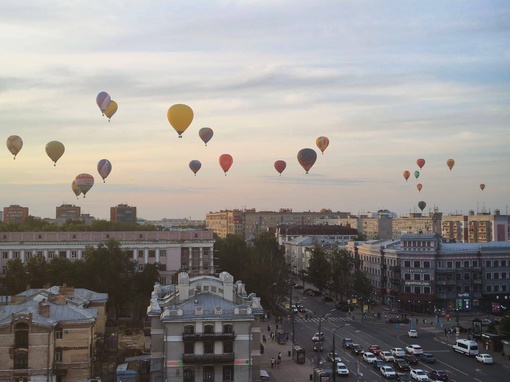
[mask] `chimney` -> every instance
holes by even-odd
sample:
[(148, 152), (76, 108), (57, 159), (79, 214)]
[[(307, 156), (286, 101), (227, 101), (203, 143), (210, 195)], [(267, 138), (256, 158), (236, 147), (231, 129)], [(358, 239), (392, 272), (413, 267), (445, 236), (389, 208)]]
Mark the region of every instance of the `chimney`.
[(45, 317), (49, 317), (50, 315), (50, 306), (48, 303), (47, 305), (44, 299), (43, 301), (39, 302), (39, 314), (45, 316)]
[(67, 285), (65, 282), (60, 288), (60, 293), (64, 295), (65, 296), (69, 296), (73, 297), (74, 295), (74, 286), (67, 286)]

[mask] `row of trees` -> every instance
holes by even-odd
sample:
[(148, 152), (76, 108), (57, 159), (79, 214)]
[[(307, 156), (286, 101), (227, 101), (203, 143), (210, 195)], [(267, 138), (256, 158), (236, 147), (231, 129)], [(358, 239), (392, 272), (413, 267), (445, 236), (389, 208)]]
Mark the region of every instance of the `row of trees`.
[(154, 284), (159, 278), (159, 272), (156, 265), (147, 264), (142, 272), (136, 272), (136, 263), (126, 251), (122, 250), (118, 242), (113, 239), (104, 244), (100, 244), (96, 247), (87, 247), (83, 259), (72, 261), (66, 258), (56, 256), (49, 261), (42, 256), (32, 256), (24, 263), (19, 259), (12, 259), (8, 263), (5, 275), (0, 280), (3, 287), (2, 293), (6, 295), (14, 295), (24, 291), (27, 287), (36, 288), (67, 284), (79, 288), (83, 288), (102, 293), (108, 293), (109, 300), (107, 305), (109, 316), (114, 319), (119, 315), (129, 315), (136, 319), (142, 319), (145, 315), (146, 310)]

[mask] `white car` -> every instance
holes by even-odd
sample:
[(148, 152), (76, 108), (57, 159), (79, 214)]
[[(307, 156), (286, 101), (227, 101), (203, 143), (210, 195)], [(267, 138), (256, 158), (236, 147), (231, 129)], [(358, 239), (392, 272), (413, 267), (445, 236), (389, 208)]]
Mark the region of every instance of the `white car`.
[(368, 352), (364, 352), (363, 354), (363, 358), (366, 362), (370, 364), (374, 362), (377, 358), (374, 353)]
[(318, 333), (318, 332), (314, 334), (312, 338), (312, 341), (315, 342), (323, 341), (324, 339), (324, 333)]
[(381, 374), (386, 378), (395, 378), (396, 374), (392, 367), (388, 366), (381, 366), (380, 369), (379, 368)]
[(413, 345), (408, 345), (405, 349), (407, 353), (415, 355), (418, 355), (423, 353), (423, 350), (421, 346), (416, 344), (411, 344)]
[(348, 376), (349, 374), (349, 370), (345, 364), (343, 363), (337, 363), (337, 375), (341, 375)]
[(489, 354), (480, 354), (476, 355), (476, 360), (484, 364), (493, 364), (493, 359), (491, 355)]
[(396, 358), (401, 358), (405, 356), (405, 352), (403, 348), (395, 347), (390, 349), (391, 354)]
[(394, 357), (390, 351), (383, 351), (379, 353), (380, 358), (385, 361), (388, 362), (392, 362), (394, 361)]
[(410, 375), (413, 380), (420, 381), (428, 381), (428, 375), (421, 369), (411, 369)]
[(411, 338), (417, 338), (418, 336), (418, 334), (416, 330), (412, 329), (411, 328), (408, 332), (408, 336)]

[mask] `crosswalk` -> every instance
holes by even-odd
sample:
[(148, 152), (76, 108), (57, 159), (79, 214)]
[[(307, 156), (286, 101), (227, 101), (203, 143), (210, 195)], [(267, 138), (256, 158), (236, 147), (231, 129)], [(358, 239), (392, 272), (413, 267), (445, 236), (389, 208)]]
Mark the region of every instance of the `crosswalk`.
[(346, 322), (348, 323), (353, 321), (352, 317), (329, 317), (325, 318), (315, 317), (309, 318), (311, 317), (305, 318), (307, 317), (295, 317), (294, 321), (297, 322), (309, 322), (307, 323), (313, 322), (318, 324), (320, 320), (323, 324), (329, 322)]

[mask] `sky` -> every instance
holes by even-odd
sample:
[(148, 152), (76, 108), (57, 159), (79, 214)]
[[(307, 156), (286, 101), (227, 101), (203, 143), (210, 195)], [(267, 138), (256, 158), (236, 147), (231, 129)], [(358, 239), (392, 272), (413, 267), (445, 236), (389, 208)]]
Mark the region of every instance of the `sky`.
[[(0, 3), (0, 136), (4, 143), (11, 134), (21, 136), (24, 145), (15, 160), (5, 144), (0, 151), (0, 207), (18, 204), (29, 208), (30, 215), (54, 219), (56, 207), (68, 202), (99, 219), (109, 219), (110, 207), (123, 203), (137, 207), (137, 217), (152, 220), (167, 218), (204, 219), (208, 211), (253, 208), (259, 211), (276, 211), (285, 207), (297, 212), (331, 209), (355, 214), (387, 209), (401, 216), (420, 211), (418, 202), (426, 201), (425, 214), (435, 209), (446, 214), (500, 210), (505, 215), (510, 203), (510, 1), (292, 0), (122, 1), (5, 0)], [(176, 103), (191, 106), (195, 117), (180, 139), (167, 119), (167, 109)], [(70, 186), (77, 174), (90, 173), (96, 181), (85, 197), (76, 198)], [(104, 90), (118, 103), (118, 112), (108, 121), (96, 104), (96, 95)], [(307, 175), (297, 160), (297, 153), (304, 148), (315, 149), (318, 158)], [(55, 166), (44, 150), (47, 143), (55, 140), (63, 143), (66, 151)], [(108, 159), (114, 167), (104, 183), (96, 168), (100, 159)], [(217, 158), (226, 152), (233, 157), (233, 165), (225, 176)], [(203, 127), (210, 127), (215, 134), (206, 146), (197, 133)], [(316, 138), (326, 136), (330, 142), (323, 154), (316, 145)], [(202, 166), (195, 176), (189, 167), (190, 160), (199, 160)], [(273, 167), (276, 160), (284, 160), (287, 166), (281, 175)], [(451, 172), (445, 163), (450, 157), (456, 161)], [(420, 170), (415, 160), (425, 158), (425, 166)], [(402, 171), (412, 172), (406, 183)]]

